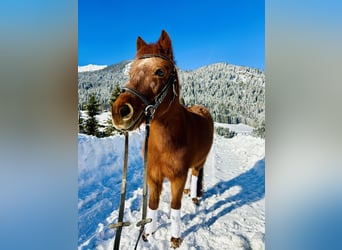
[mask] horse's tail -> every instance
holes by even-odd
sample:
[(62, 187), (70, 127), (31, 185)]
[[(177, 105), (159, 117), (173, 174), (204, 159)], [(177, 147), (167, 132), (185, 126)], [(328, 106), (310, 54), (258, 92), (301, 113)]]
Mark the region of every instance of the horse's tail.
[(197, 197), (202, 197), (203, 193), (204, 193), (203, 186), (203, 169), (202, 167), (199, 171), (198, 179), (197, 184)]

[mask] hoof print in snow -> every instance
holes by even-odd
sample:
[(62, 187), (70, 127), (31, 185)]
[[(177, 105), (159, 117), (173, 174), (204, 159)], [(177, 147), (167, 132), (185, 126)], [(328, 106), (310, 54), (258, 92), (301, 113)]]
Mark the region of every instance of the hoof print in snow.
[(186, 195), (189, 195), (190, 193), (190, 189), (184, 189), (183, 193)]
[(180, 246), (182, 242), (181, 238), (179, 238), (171, 237), (171, 247), (175, 249), (176, 248), (180, 247)]

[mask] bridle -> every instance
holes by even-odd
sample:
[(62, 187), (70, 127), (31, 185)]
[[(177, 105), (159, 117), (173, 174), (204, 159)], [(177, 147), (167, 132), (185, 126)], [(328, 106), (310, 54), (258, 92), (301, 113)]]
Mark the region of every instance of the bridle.
[[(162, 104), (166, 97), (171, 86), (173, 87), (173, 93), (174, 95), (172, 101), (174, 100), (175, 96), (177, 96), (176, 87), (175, 89), (176, 77), (176, 68), (173, 62), (168, 58), (162, 55), (154, 54), (147, 54), (145, 55), (141, 56), (137, 59), (144, 59), (149, 58), (156, 57), (160, 58), (169, 62), (174, 66), (173, 70), (170, 74), (168, 79), (165, 85), (162, 89), (156, 96), (154, 99), (154, 102), (149, 101), (149, 99), (134, 88), (126, 87), (125, 86), (121, 88), (121, 93), (128, 92), (138, 97), (146, 106), (144, 110), (139, 116), (134, 123), (128, 130), (132, 129), (141, 118), (144, 113), (147, 120), (151, 121), (153, 119), (155, 111), (156, 111), (158, 107)], [(148, 121), (146, 121), (147, 125)]]
[(135, 89), (128, 87), (122, 87), (121, 91), (122, 93), (126, 91), (138, 97), (146, 106), (144, 112), (142, 112), (131, 127), (123, 131), (125, 135), (125, 150), (123, 172), (122, 185), (120, 201), (120, 207), (119, 212), (118, 223), (113, 223), (109, 225), (109, 228), (117, 228), (113, 249), (115, 250), (119, 249), (120, 243), (121, 233), (122, 227), (131, 225), (129, 222), (123, 222), (123, 212), (125, 206), (126, 186), (126, 179), (128, 156), (128, 131), (134, 128), (135, 126), (140, 120), (143, 114), (145, 114), (146, 121), (145, 124), (145, 131), (146, 129), (144, 148), (144, 162), (143, 185), (143, 190), (142, 219), (135, 225), (140, 228), (138, 238), (135, 245), (135, 250), (137, 249), (138, 243), (141, 236), (144, 230), (145, 225), (153, 220), (150, 218), (146, 218), (147, 214), (147, 172), (148, 150), (148, 143), (150, 131), (150, 123), (153, 118), (154, 114), (156, 110), (161, 104), (165, 99), (171, 86), (173, 86), (173, 92), (174, 96), (170, 104), (170, 106), (174, 99), (177, 94), (175, 87), (176, 79), (176, 68), (173, 62), (168, 58), (164, 56), (156, 54), (145, 54), (137, 59), (142, 59), (154, 57), (158, 57), (171, 62), (174, 67), (165, 85), (159, 93), (154, 99), (154, 102), (150, 102), (145, 96)]

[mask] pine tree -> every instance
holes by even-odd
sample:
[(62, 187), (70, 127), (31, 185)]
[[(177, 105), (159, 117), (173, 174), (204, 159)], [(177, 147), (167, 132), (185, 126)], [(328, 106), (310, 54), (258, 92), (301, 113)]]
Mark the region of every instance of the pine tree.
[(111, 115), (107, 120), (105, 125), (104, 134), (106, 136), (110, 136), (116, 134), (118, 132), (114, 127), (112, 123)]
[[(112, 123), (112, 117), (107, 118), (106, 127), (104, 131), (105, 136), (110, 136), (118, 132), (114, 127)], [(120, 94), (121, 93), (121, 89), (119, 85), (120, 84), (115, 84), (115, 86), (109, 101), (110, 109), (111, 110), (112, 110), (112, 106), (115, 101)]]
[(121, 93), (121, 89), (119, 85), (120, 84), (116, 84), (113, 91), (109, 101), (110, 107), (111, 110), (112, 108), (112, 106), (116, 99), (120, 94)]
[(258, 127), (253, 130), (253, 135), (255, 135), (257, 137), (265, 138), (266, 132), (266, 128), (265, 121), (262, 121), (262, 122)]
[(86, 106), (88, 114), (88, 119), (86, 120), (85, 129), (85, 133), (89, 135), (99, 136), (98, 125), (99, 127), (98, 122), (95, 116), (98, 114), (99, 114), (99, 106), (100, 106), (96, 98), (95, 94), (91, 94), (91, 95), (88, 102)]
[(79, 130), (78, 132), (81, 133), (85, 133), (85, 126), (84, 122), (85, 123), (84, 119), (81, 114), (81, 112), (78, 112), (78, 116)]

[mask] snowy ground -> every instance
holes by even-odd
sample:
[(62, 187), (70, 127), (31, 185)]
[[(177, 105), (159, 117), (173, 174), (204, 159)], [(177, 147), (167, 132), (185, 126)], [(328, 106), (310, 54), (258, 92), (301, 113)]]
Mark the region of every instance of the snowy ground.
[[(231, 139), (215, 136), (214, 143), (205, 167), (204, 180), (205, 194), (199, 208), (195, 206), (189, 197), (183, 196), (181, 215), (182, 221), (182, 236), (183, 242), (180, 249), (265, 249), (264, 239), (265, 235), (265, 143), (263, 139), (253, 137), (244, 132)], [(115, 231), (108, 228), (108, 224), (117, 222), (123, 160), (124, 140), (123, 136), (116, 136), (105, 138), (99, 138), (79, 134), (78, 138), (79, 170), (79, 198), (78, 202), (79, 218), (79, 250), (88, 249), (95, 249), (102, 250), (113, 249)], [(134, 225), (141, 219), (142, 185), (142, 165), (141, 146), (144, 136), (144, 130), (130, 133), (130, 144), (126, 200), (124, 220), (132, 222), (131, 226), (123, 228), (120, 249), (133, 249), (137, 238), (139, 229)], [(147, 243), (140, 241), (138, 249), (170, 249), (170, 227), (169, 215), (170, 209), (170, 197), (169, 182), (165, 180), (158, 215), (158, 228), (156, 232)], [(238, 131), (249, 129), (243, 125), (234, 127)]]

